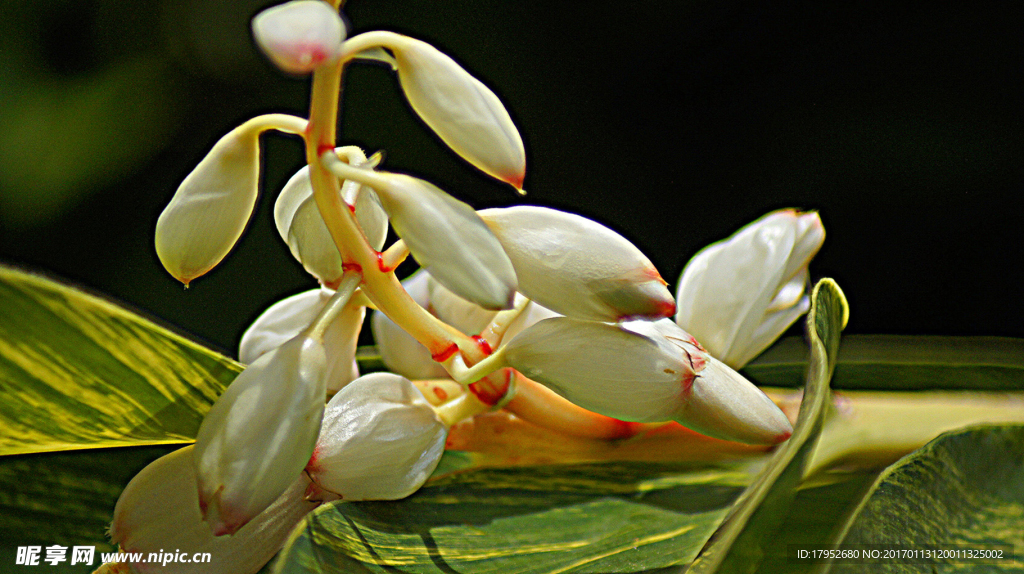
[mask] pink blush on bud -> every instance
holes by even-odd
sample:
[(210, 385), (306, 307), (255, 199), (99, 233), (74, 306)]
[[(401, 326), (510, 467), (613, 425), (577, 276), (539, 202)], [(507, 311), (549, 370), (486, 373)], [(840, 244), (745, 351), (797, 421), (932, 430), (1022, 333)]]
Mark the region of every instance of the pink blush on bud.
[(309, 473), (312, 474), (318, 471), (319, 469), (318, 461), (320, 456), (320, 446), (321, 445), (317, 444), (313, 451), (309, 460), (306, 465), (304, 470)]
[(773, 439), (775, 444), (781, 443), (787, 440), (792, 436), (792, 432), (790, 430), (789, 432), (785, 432), (778, 435)]

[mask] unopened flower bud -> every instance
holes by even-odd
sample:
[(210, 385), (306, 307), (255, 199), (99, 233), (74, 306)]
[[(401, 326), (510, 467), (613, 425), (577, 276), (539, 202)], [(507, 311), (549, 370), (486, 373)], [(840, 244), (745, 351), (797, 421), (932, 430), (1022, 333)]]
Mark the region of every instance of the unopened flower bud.
[[(261, 314), (242, 336), (239, 351), (239, 361), (250, 365), (261, 356), (284, 344), (309, 326), (331, 298), (333, 291), (325, 288), (319, 288), (297, 294), (277, 302)], [(332, 394), (359, 376), (355, 354), (366, 309), (350, 302), (327, 328), (324, 334), (324, 344), (326, 359), (325, 375), (327, 383), (327, 393)]]
[(326, 359), (323, 344), (305, 335), (299, 335), (272, 351), (261, 356), (240, 374), (213, 406), (200, 426), (195, 445), (200, 509), (215, 535), (231, 534), (265, 509), (281, 494), (304, 467), (314, 447), (322, 418), (326, 393)]
[(157, 221), (155, 237), (156, 251), (161, 262), (170, 274), (186, 285), (218, 264), (233, 247), (241, 235), (253, 211), (258, 193), (259, 163), (259, 130), (243, 124), (222, 137), (193, 171), (186, 177)]
[(430, 183), (410, 176), (380, 172), (374, 182), (369, 182), (376, 190), (396, 232), (405, 242), (414, 258), (440, 283), (462, 297), (484, 308), (493, 310), (510, 308), (516, 291), (516, 276), (513, 266), (498, 240), (473, 209)]
[(319, 439), (313, 456), (307, 468), (311, 478), (323, 489), (339, 495), (345, 500), (390, 500), (404, 498), (417, 490), (435, 469), (444, 450), (447, 429), (418, 389), (408, 379), (389, 373), (374, 373), (357, 379), (336, 394), (327, 406)]
[(810, 307), (809, 299), (805, 294), (808, 264), (823, 243), (825, 233), (818, 214), (784, 210), (769, 214), (745, 227), (729, 238), (705, 248), (692, 258), (683, 271), (678, 286), (676, 323), (700, 339), (712, 355), (735, 368), (740, 368), (764, 350)]
[(485, 173), (521, 189), (525, 175), (525, 154), (523, 142), (505, 107), (494, 93), (450, 58), (426, 42), (395, 34), (388, 34), (387, 47), (394, 53), (400, 84), (412, 108), (435, 133), (456, 153)]
[(579, 406), (621, 420), (637, 422), (659, 422), (673, 420), (714, 437), (756, 444), (774, 444), (788, 438), (792, 430), (786, 417), (759, 389), (722, 365), (715, 363), (692, 337), (668, 321), (677, 331), (667, 334), (647, 320), (617, 325), (557, 317), (539, 322), (516, 336), (504, 349), (506, 363), (526, 376), (544, 384)]
[[(275, 204), (274, 214), (276, 226), (281, 237), (287, 243), (292, 254), (310, 274), (326, 285), (335, 285), (343, 273), (341, 256), (315, 202), (308, 167), (304, 166), (286, 183)], [(344, 201), (353, 207), (357, 221), (371, 247), (379, 251), (386, 239), (388, 227), (387, 217), (374, 191), (353, 181), (345, 181), (340, 188)]]
[(346, 35), (345, 27), (337, 11), (321, 0), (295, 0), (263, 11), (253, 19), (252, 26), (254, 37), (258, 45), (277, 66), (284, 71), (296, 74), (310, 73), (322, 64), (336, 59), (341, 54), (341, 45)]
[[(230, 536), (214, 536), (201, 516), (197, 502), (197, 483), (193, 458), (193, 446), (187, 446), (164, 456), (149, 464), (131, 480), (117, 501), (110, 530), (111, 539), (123, 553), (140, 555), (143, 560), (130, 564), (132, 571), (141, 574), (156, 573), (179, 574), (255, 574), (281, 548), (291, 531), (316, 504), (305, 501), (303, 495), (310, 482), (303, 473), (294, 476), (284, 492), (266, 509)], [(214, 559), (209, 562), (149, 562), (145, 559), (152, 553), (177, 550), (186, 550), (190, 553), (209, 553)]]
[(670, 316), (675, 312), (675, 304), (665, 282), (648, 258), (626, 239), (604, 226), (578, 215), (536, 206), (517, 206), (483, 210), (478, 212), (498, 238), (513, 264), (518, 280), (519, 289), (526, 297), (560, 314), (580, 319), (612, 322), (632, 317), (660, 318)]

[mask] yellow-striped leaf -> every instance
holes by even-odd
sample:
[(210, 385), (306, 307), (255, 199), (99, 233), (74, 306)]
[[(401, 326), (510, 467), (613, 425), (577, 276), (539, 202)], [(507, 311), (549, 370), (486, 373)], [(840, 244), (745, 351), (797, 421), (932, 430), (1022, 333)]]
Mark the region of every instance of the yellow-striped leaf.
[(135, 445), (190, 442), (193, 438), (206, 411), (241, 368), (238, 364), (107, 301), (34, 275), (0, 266), (0, 405), (0, 455)]

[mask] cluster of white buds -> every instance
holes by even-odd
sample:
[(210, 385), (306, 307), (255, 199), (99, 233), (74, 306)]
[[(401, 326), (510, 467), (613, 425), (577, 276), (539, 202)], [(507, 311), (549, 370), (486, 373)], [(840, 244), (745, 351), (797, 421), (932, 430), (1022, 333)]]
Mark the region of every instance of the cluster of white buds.
[[(270, 128), (302, 137), (308, 162), (282, 189), (273, 210), (277, 228), (292, 253), (321, 286), (274, 304), (254, 323), (241, 340), (240, 360), (249, 364), (214, 405), (200, 427), (195, 446), (156, 461), (133, 480), (120, 499), (111, 532), (114, 541), (134, 553), (174, 546), (218, 549), (216, 572), (254, 572), (283, 539), (283, 533), (316, 504), (331, 500), (398, 499), (415, 492), (437, 466), (450, 426), (492, 409), (504, 408), (539, 425), (549, 424), (545, 414), (564, 410), (589, 429), (594, 421), (677, 422), (714, 437), (769, 446), (788, 439), (793, 429), (780, 409), (735, 370), (782, 333), (806, 308), (807, 264), (825, 238), (818, 215), (783, 211), (765, 217), (724, 243), (702, 250), (686, 268), (675, 300), (650, 260), (621, 235), (587, 218), (543, 207), (521, 206), (477, 211), (424, 179), (379, 170), (380, 157), (336, 142), (337, 109), (342, 73), (356, 59), (389, 61), (413, 110), (454, 152), (483, 172), (522, 190), (526, 159), (521, 138), (498, 97), (454, 61), (422, 41), (389, 32), (368, 32), (348, 39), (335, 2), (296, 0), (264, 11), (252, 21), (256, 41), (274, 63), (288, 73), (314, 75), (309, 119), (273, 114), (252, 118), (222, 138), (184, 181), (156, 224), (156, 251), (167, 270), (186, 285), (218, 264), (238, 241), (258, 201), (259, 135)], [(372, 327), (389, 372), (360, 377), (354, 357), (366, 306), (375, 309)], [(423, 269), (402, 284), (394, 275), (394, 268), (411, 254)], [(444, 377), (459, 384), (451, 392), (416, 379)], [(389, 224), (401, 239), (384, 249)], [(515, 410), (524, 398), (547, 408)]]

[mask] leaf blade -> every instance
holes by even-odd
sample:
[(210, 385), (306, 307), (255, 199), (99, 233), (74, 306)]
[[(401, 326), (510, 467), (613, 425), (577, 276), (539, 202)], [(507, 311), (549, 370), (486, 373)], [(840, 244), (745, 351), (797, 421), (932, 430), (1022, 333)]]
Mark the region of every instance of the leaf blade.
[(6, 317), (0, 324), (0, 425), (6, 430), (0, 437), (0, 455), (148, 444), (171, 444), (191, 441), (206, 411), (242, 366), (114, 304), (44, 278), (0, 266), (0, 305)]
[(825, 278), (815, 286), (811, 296), (812, 306), (807, 318), (808, 336), (811, 347), (805, 390), (793, 436), (773, 456), (767, 467), (737, 501), (725, 523), (714, 535), (691, 567), (694, 573), (729, 572), (753, 572), (764, 558), (767, 540), (784, 518), (804, 471), (804, 465), (814, 448), (830, 401), (829, 381), (834, 369), (839, 345), (839, 333), (844, 325), (848, 310), (844, 296), (833, 281)]
[[(973, 427), (944, 434), (924, 447), (908, 455), (882, 473), (866, 494), (835, 540), (836, 544), (853, 545), (867, 544), (909, 548), (929, 546), (950, 549), (959, 545), (984, 546), (1004, 545), (1019, 548), (1024, 544), (1024, 451), (1024, 425)], [(919, 572), (923, 566), (920, 562), (889, 559), (869, 566), (875, 571), (896, 572)], [(975, 572), (990, 571), (995, 568), (991, 563), (938, 559), (935, 564), (956, 564), (957, 571)], [(844, 572), (864, 571), (865, 564), (824, 564), (821, 571)], [(1020, 562), (1007, 560), (997, 563), (1004, 567), (1020, 567)]]

